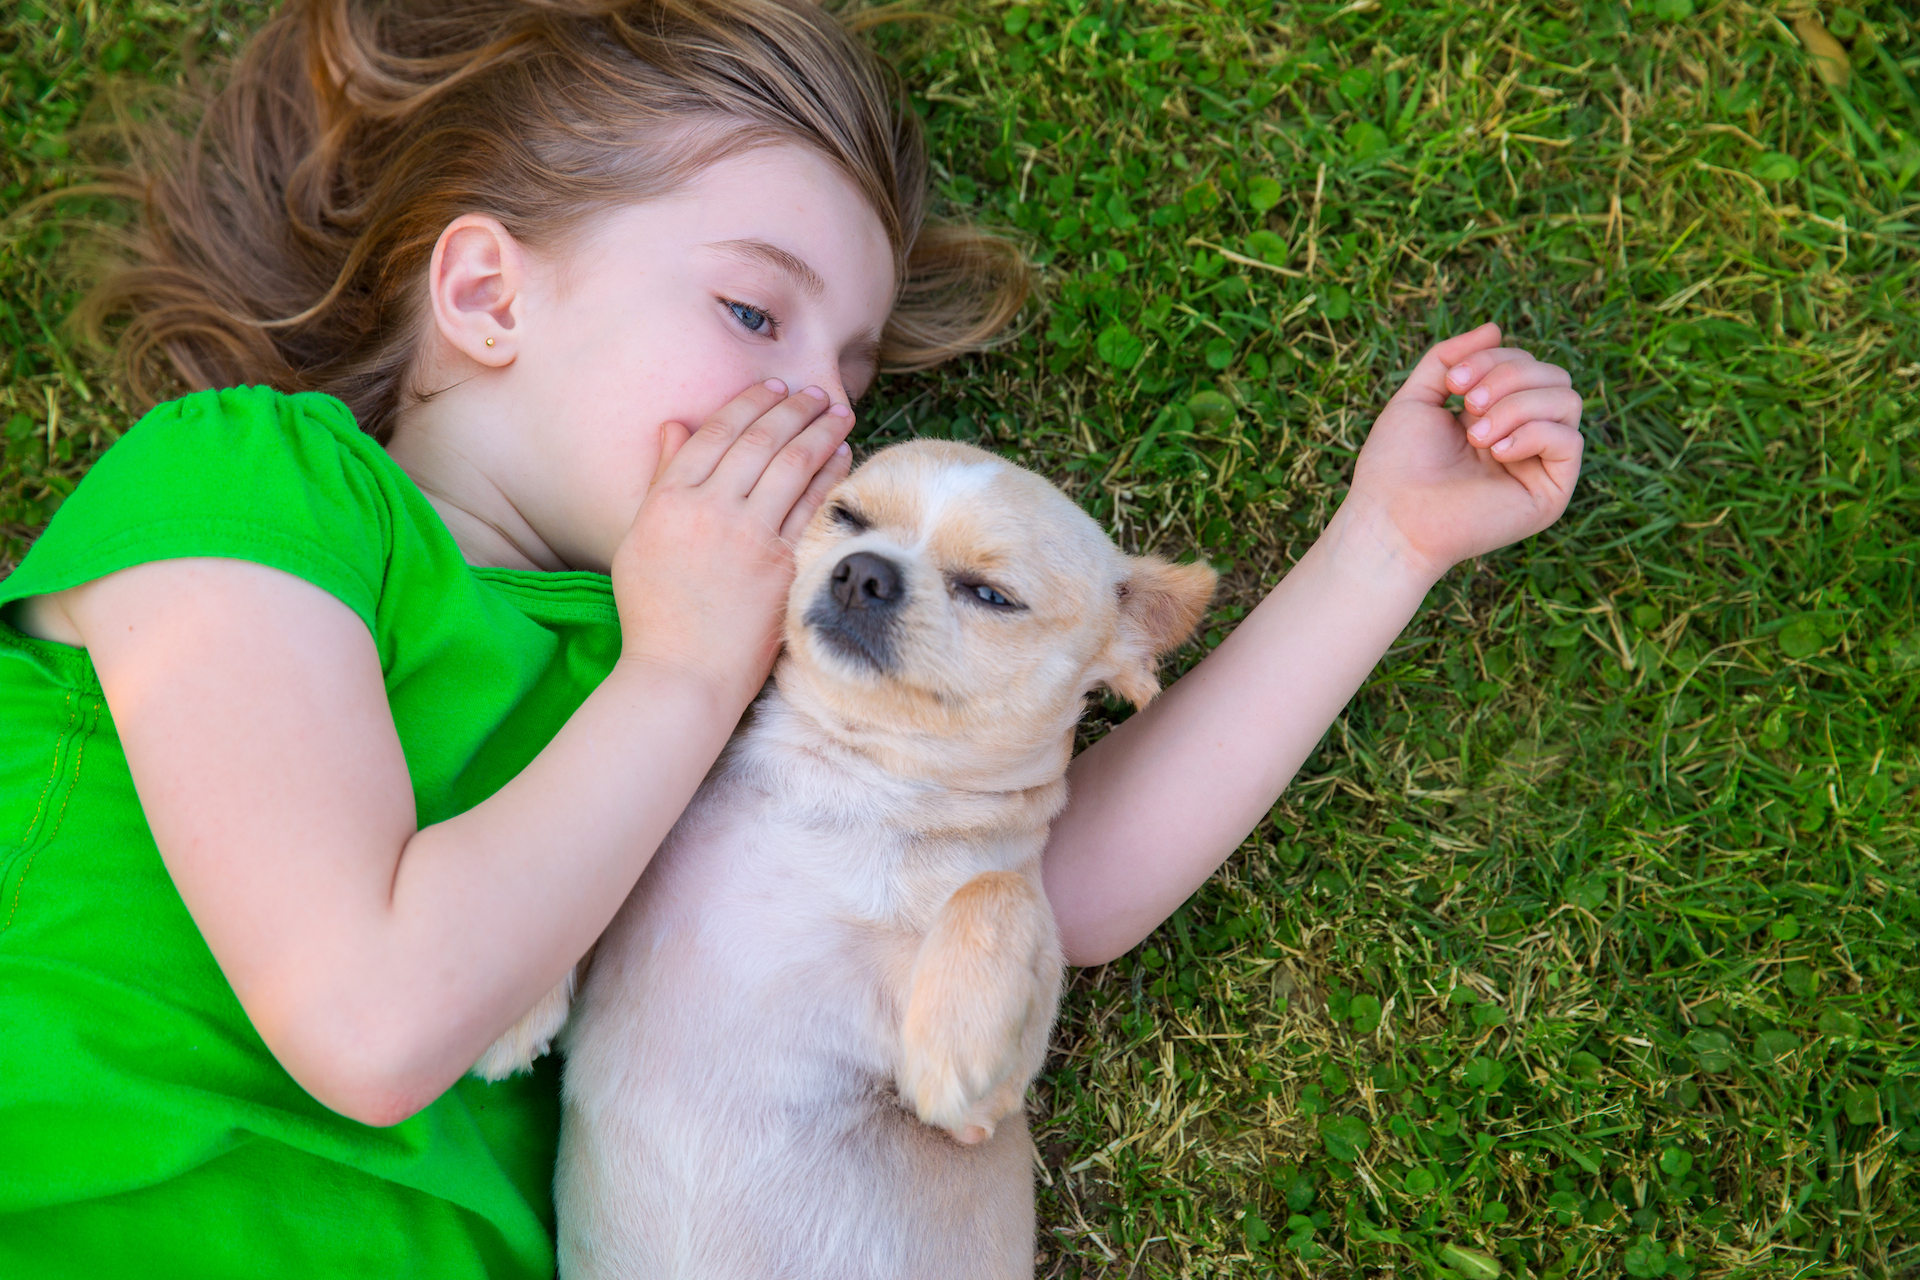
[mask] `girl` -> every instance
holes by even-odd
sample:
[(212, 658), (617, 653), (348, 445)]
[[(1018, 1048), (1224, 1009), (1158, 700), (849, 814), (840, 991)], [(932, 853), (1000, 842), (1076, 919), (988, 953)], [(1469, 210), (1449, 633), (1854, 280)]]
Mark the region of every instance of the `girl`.
[[(488, 1086), (465, 1074), (484, 1049), (561, 979), (611, 918), (769, 672), (795, 535), (847, 469), (852, 407), (880, 364), (912, 368), (982, 344), (1020, 305), (1020, 262), (998, 241), (923, 219), (925, 169), (915, 125), (872, 60), (829, 16), (790, 0), (300, 0), (257, 36), (200, 128), (146, 188), (143, 262), (106, 285), (96, 307), (130, 318), (124, 347), (136, 387), (162, 358), (197, 392), (151, 412), (101, 460), (0, 592), (0, 903), (0, 1272), (28, 1275), (549, 1275), (554, 1073)], [(1078, 760), (1046, 872), (1070, 960), (1098, 964), (1134, 946), (1237, 847), (1446, 567), (1551, 524), (1578, 474), (1580, 400), (1563, 372), (1508, 348), (1490, 325), (1429, 351), (1375, 425), (1345, 503), (1316, 547), (1205, 664)]]

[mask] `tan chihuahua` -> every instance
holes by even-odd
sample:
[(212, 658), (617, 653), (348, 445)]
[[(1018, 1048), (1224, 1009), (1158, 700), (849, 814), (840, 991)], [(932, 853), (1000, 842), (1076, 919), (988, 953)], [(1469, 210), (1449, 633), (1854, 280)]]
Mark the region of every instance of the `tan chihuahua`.
[[(1102, 684), (1138, 705), (1158, 692), (1157, 659), (1187, 638), (1215, 588), (1210, 568), (1123, 556), (1081, 509), (1041, 478), (975, 448), (925, 440), (881, 451), (840, 486), (803, 536), (787, 612), (786, 647), (772, 681), (598, 945), (564, 1041), (567, 1058), (557, 1195), (564, 1280), (986, 1280), (1032, 1276), (1035, 1246), (1032, 1159), (1022, 1104), (1056, 1013), (1063, 961), (1040, 870), (1049, 824), (1064, 804), (1073, 733), (1088, 693)], [(569, 982), (493, 1049), (477, 1070), (494, 1077), (532, 1058), (566, 1017)]]

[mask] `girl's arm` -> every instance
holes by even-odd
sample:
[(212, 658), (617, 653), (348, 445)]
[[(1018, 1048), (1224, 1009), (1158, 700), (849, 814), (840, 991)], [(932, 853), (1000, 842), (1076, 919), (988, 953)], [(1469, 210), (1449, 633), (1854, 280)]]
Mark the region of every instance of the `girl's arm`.
[(787, 548), (848, 464), (838, 448), (852, 420), (819, 401), (756, 387), (692, 436), (664, 468), (613, 563), (625, 648), (614, 670), (521, 775), (471, 811), (421, 830), (373, 639), (349, 608), (315, 586), (263, 566), (228, 560), (170, 560), (128, 569), (48, 599), (40, 613), (48, 628), (73, 631), (98, 670), (144, 810), (173, 881), (256, 1029), (293, 1078), (327, 1106), (370, 1124), (394, 1124), (430, 1102), (468, 1070), (484, 1049), (561, 979), (603, 929), (688, 801), (769, 670), (791, 568)]
[[(1563, 512), (1579, 470), (1581, 400), (1564, 371), (1499, 345), (1499, 329), (1489, 324), (1429, 350), (1375, 424), (1358, 460), (1349, 495), (1316, 545), (1216, 651), (1153, 703), (1078, 757), (1070, 770), (1070, 804), (1055, 824), (1046, 854), (1045, 880), (1070, 963), (1102, 964), (1135, 946), (1202, 884), (1246, 838), (1449, 566), (1546, 528)], [(1467, 410), (1458, 416), (1443, 407), (1449, 392), (1467, 394)]]

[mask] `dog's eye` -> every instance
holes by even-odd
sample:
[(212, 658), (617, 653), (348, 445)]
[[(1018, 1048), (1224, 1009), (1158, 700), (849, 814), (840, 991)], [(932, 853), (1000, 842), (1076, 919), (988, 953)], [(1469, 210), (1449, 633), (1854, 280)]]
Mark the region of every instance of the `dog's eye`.
[(854, 511), (842, 503), (834, 503), (829, 514), (834, 521), (856, 532), (864, 532), (870, 528), (869, 523)]
[(956, 581), (953, 588), (966, 600), (998, 609), (1017, 610), (1024, 609), (1024, 606), (1017, 603), (989, 584), (971, 581)]

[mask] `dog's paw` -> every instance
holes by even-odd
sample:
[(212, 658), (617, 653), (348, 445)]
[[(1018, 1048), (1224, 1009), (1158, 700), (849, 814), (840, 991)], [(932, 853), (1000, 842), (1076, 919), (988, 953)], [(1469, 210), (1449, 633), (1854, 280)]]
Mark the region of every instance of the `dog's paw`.
[(1027, 1083), (1039, 1065), (1056, 1004), (1060, 963), (1049, 907), (1029, 879), (1014, 873), (987, 873), (964, 884), (945, 905), (916, 957), (903, 1025), (899, 1081), (902, 1096), (925, 1124), (944, 1130), (968, 1146), (989, 1138), (1000, 1121), (1021, 1105)]
[(948, 1133), (959, 1144), (969, 1146), (980, 1144), (992, 1136), (992, 1128), (986, 1125), (970, 1124), (957, 1129), (949, 1129)]
[(957, 1144), (975, 1146), (991, 1138), (1002, 1121), (1022, 1107), (1028, 1082), (1033, 1072), (1017, 1054), (1000, 1077), (983, 1089), (972, 1089), (946, 1064), (912, 1063), (902, 1075), (907, 1076), (919, 1065), (921, 1090), (913, 1099), (915, 1113), (926, 1125), (944, 1130)]
[(470, 1073), (491, 1083), (530, 1070), (534, 1060), (548, 1052), (554, 1039), (566, 1022), (574, 993), (578, 970), (577, 966), (520, 1020), (486, 1050), (472, 1068)]
[[(974, 1145), (989, 1138), (1007, 1111), (987, 1103), (1000, 1100), (1009, 1070), (966, 1071), (952, 1054), (907, 1051), (901, 1073), (902, 1093), (920, 1120), (931, 1127), (942, 1129), (963, 1145)], [(993, 1065), (1010, 1069), (1011, 1062)]]

